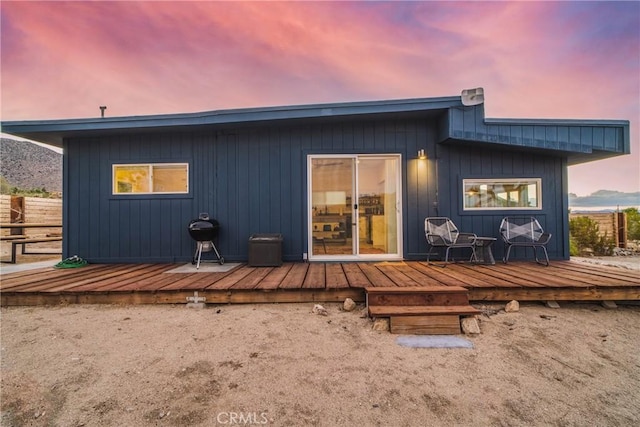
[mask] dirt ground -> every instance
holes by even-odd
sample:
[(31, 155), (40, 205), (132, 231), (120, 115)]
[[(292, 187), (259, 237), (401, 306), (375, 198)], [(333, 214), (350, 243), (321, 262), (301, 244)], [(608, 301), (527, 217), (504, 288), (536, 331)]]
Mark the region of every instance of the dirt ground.
[(640, 306), (625, 305), (610, 310), (596, 304), (563, 304), (559, 310), (539, 304), (522, 304), (519, 312), (509, 314), (499, 309), (504, 305), (482, 306), (481, 335), (469, 337), (474, 349), (405, 348), (396, 343), (396, 335), (371, 330), (372, 320), (362, 317), (362, 305), (353, 312), (344, 312), (339, 304), (325, 304), (329, 316), (311, 314), (313, 304), (273, 304), (265, 305), (209, 305), (203, 310), (180, 305), (150, 306), (74, 306), (2, 308), (1, 341), (1, 426), (170, 426), (261, 425), (288, 426), (440, 426), (445, 425), (548, 426), (631, 426), (640, 424)]

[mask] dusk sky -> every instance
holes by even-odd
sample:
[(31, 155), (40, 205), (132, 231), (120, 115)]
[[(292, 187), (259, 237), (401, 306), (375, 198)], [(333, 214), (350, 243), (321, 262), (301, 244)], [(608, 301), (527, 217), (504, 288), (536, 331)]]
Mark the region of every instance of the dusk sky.
[(15, 2), (3, 0), (1, 4), (1, 120), (29, 120), (91, 117), (100, 116), (99, 105), (107, 105), (107, 117), (192, 112), (234, 108), (449, 96), (458, 96), (464, 88), (484, 87), (487, 118), (622, 119), (631, 121), (631, 155), (569, 168), (569, 190), (582, 196), (601, 189), (640, 192), (640, 2), (178, 2), (133, 1), (129, 2)]

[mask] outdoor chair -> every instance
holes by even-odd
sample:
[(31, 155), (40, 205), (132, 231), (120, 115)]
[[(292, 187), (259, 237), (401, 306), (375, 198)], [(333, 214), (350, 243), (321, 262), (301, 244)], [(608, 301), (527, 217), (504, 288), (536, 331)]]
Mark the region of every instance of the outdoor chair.
[(535, 261), (540, 264), (544, 264), (538, 258), (537, 248), (541, 248), (543, 252), (545, 259), (544, 265), (549, 266), (549, 260), (546, 246), (551, 237), (550, 233), (545, 232), (535, 217), (504, 217), (500, 226), (500, 233), (504, 243), (505, 250), (502, 262), (507, 263), (510, 255), (511, 249), (515, 247), (533, 248)]
[(430, 262), (430, 257), (433, 248), (445, 248), (445, 256), (444, 260), (445, 264), (449, 262), (449, 253), (451, 249), (458, 248), (467, 248), (471, 250), (471, 261), (476, 262), (477, 260), (475, 249), (475, 245), (477, 236), (473, 233), (461, 233), (455, 225), (452, 220), (447, 217), (427, 217), (425, 220), (425, 234), (429, 250), (427, 257), (427, 262)]

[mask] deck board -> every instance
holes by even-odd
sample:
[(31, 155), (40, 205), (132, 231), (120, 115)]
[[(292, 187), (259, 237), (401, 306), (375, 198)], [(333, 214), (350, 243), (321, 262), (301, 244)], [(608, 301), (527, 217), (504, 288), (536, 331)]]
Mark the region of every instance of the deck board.
[(296, 263), (298, 264), (293, 264), (287, 275), (283, 279), (280, 284), (279, 289), (297, 289), (301, 288), (305, 278), (309, 264), (305, 263)]
[(407, 265), (426, 277), (431, 281), (437, 282), (439, 284), (447, 286), (460, 286), (461, 284), (460, 280), (454, 278), (442, 272), (440, 267), (436, 268), (425, 263), (416, 261), (406, 262)]
[(230, 274), (215, 282), (211, 284), (207, 285), (205, 289), (209, 290), (220, 289), (218, 290), (230, 289), (234, 285), (239, 282), (240, 282), (254, 270), (254, 266), (241, 269), (234, 269)]
[(341, 263), (329, 263), (325, 265), (326, 271), (326, 287), (329, 289), (336, 289), (349, 288), (349, 282), (345, 271)]
[(345, 275), (346, 280), (351, 288), (364, 288), (370, 285), (370, 281), (368, 280), (366, 276), (357, 263), (342, 263), (342, 269)]
[[(564, 282), (574, 286), (614, 286), (620, 284), (638, 284), (637, 279), (635, 283), (624, 276), (613, 275), (608, 277), (604, 276), (599, 271), (587, 271), (570, 268), (565, 265), (550, 265), (544, 277), (549, 283), (557, 283), (560, 276)], [(524, 265), (521, 269), (533, 275), (537, 273), (537, 269), (532, 265)], [(616, 279), (613, 283), (611, 279)]]
[(58, 270), (51, 267), (42, 270), (19, 272), (6, 275), (2, 275), (2, 280), (0, 284), (0, 289), (5, 290), (16, 290), (22, 287), (33, 289), (37, 283), (49, 284), (53, 284), (59, 281), (65, 283), (72, 281), (76, 277), (86, 277), (89, 272), (99, 273), (101, 271), (111, 271), (119, 267), (117, 265), (92, 265), (81, 268)]
[(485, 266), (465, 267), (467, 268), (474, 268), (474, 267), (487, 276), (487, 281), (491, 282), (495, 279), (505, 280), (510, 283), (510, 287), (547, 287), (544, 283), (535, 277), (531, 277), (531, 274), (514, 271), (510, 271), (498, 270), (490, 268), (485, 268)]
[(499, 275), (494, 275), (490, 274), (488, 269), (482, 269), (483, 265), (477, 266), (469, 264), (461, 264), (461, 270), (456, 274), (463, 274), (472, 279), (474, 283), (491, 284), (497, 287), (522, 287), (513, 278), (512, 276), (502, 277)]
[[(144, 279), (158, 280), (159, 274), (172, 267), (161, 265), (156, 265), (146, 266), (140, 269), (128, 269), (121, 271), (121, 274), (111, 277), (106, 280), (100, 280), (99, 284), (92, 282), (85, 283), (84, 285), (77, 285), (75, 290), (80, 291), (104, 291), (127, 290), (138, 290), (138, 284)], [(59, 291), (64, 290), (60, 287), (51, 290)], [(69, 289), (67, 284), (64, 289)], [(158, 287), (160, 284), (156, 282), (155, 283)]]
[(378, 266), (378, 269), (382, 272), (399, 287), (413, 287), (420, 286), (419, 281), (414, 280), (411, 276), (407, 274), (399, 268), (401, 264), (396, 263), (392, 264), (385, 263)]
[(560, 267), (568, 271), (573, 271), (583, 273), (587, 272), (594, 275), (603, 277), (620, 279), (626, 279), (637, 282), (638, 278), (638, 271), (620, 268), (614, 268), (592, 264), (569, 262), (571, 261), (560, 261), (551, 263), (551, 267)]
[[(65, 289), (70, 289), (70, 283), (75, 291), (76, 287), (80, 291), (84, 290), (82, 285), (89, 285), (89, 290), (93, 290), (97, 287), (109, 282), (110, 279), (122, 277), (122, 275), (127, 273), (130, 269), (141, 270), (146, 267), (143, 265), (114, 265), (113, 269), (106, 269), (94, 270), (90, 276), (82, 275), (80, 270), (73, 275), (73, 280), (69, 280), (69, 276), (63, 279), (59, 279), (54, 277), (50, 277), (46, 280), (42, 281), (31, 289), (35, 291), (48, 292), (58, 292)], [(27, 283), (21, 286), (29, 286)]]
[(464, 264), (454, 265), (448, 265), (444, 267), (437, 265), (429, 265), (426, 263), (422, 264), (437, 270), (443, 275), (448, 277), (454, 280), (449, 283), (456, 283), (457, 286), (474, 287), (496, 287), (497, 285), (491, 282), (474, 277), (468, 274), (463, 268)]
[(521, 286), (531, 288), (537, 287), (540, 288), (547, 288), (551, 286), (559, 286), (563, 287), (568, 285), (569, 283), (566, 279), (556, 277), (546, 274), (540, 275), (539, 272), (529, 270), (525, 267), (521, 266), (516, 266), (509, 264), (501, 264), (501, 270), (491, 269), (491, 275), (506, 276), (510, 277), (513, 281)]
[(326, 272), (324, 263), (311, 263), (308, 267), (306, 275), (302, 284), (302, 288), (308, 289), (309, 288), (323, 289), (326, 285)]
[[(152, 291), (160, 289), (176, 280), (169, 274), (160, 273), (155, 276), (145, 277), (141, 277), (143, 272), (138, 272), (138, 277), (133, 276), (130, 274), (126, 277), (134, 279), (125, 284), (118, 286), (114, 286), (114, 290), (121, 291), (143, 291), (147, 290)], [(166, 271), (172, 267), (168, 266)]]
[(241, 281), (231, 286), (229, 289), (241, 289), (248, 290), (256, 288), (259, 284), (271, 271), (273, 267), (257, 267)]
[[(173, 282), (172, 282), (158, 289), (164, 291), (177, 290), (203, 290), (217, 281), (220, 280), (228, 274), (226, 273), (194, 273), (190, 274), (178, 274), (182, 277), (175, 278)], [(175, 274), (174, 272), (169, 274)]]
[(497, 277), (505, 279), (509, 281), (514, 285), (521, 287), (539, 287), (544, 288), (552, 286), (567, 286), (567, 280), (538, 272), (534, 274), (530, 271), (524, 268), (507, 265), (503, 265), (500, 270), (493, 268), (485, 268), (485, 266), (479, 266), (480, 270), (493, 277)]
[(60, 269), (49, 268), (0, 275), (0, 296), (2, 305), (29, 305), (67, 303), (181, 303), (194, 291), (201, 291), (209, 302), (277, 302), (338, 301), (347, 297), (364, 301), (364, 288), (387, 287), (395, 288), (436, 286), (441, 287), (461, 286), (469, 290), (469, 298), (473, 301), (540, 300), (640, 300), (640, 271), (581, 264), (569, 261), (555, 261), (548, 267), (529, 262), (499, 263), (495, 265), (450, 264), (445, 267), (421, 261), (404, 262), (286, 263), (279, 267), (252, 267), (242, 264), (226, 272), (213, 272), (166, 273), (178, 264), (132, 264), (94, 265), (73, 269)]
[(278, 288), (283, 280), (289, 273), (294, 264), (290, 263), (286, 263), (279, 268), (275, 268), (265, 277), (257, 288), (264, 290), (273, 290)]
[(397, 286), (397, 284), (386, 276), (385, 274), (373, 265), (368, 263), (358, 263), (358, 265), (367, 278), (370, 282), (372, 286), (386, 287), (390, 287)]

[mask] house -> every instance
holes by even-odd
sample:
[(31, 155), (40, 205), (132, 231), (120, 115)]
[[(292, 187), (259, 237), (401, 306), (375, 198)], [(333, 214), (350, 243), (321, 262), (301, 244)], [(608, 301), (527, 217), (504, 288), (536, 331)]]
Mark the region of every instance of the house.
[[(629, 121), (616, 120), (485, 119), (482, 97), (464, 96), (223, 110), (199, 113), (125, 117), (3, 122), (3, 132), (63, 148), (63, 193), (64, 257), (78, 255), (93, 263), (185, 262), (192, 259), (195, 247), (186, 227), (204, 211), (220, 223), (217, 247), (227, 261), (247, 261), (250, 235), (261, 233), (282, 233), (282, 256), (285, 261), (413, 260), (425, 259), (427, 248), (424, 233), (425, 216), (450, 216), (461, 230), (496, 238), (501, 219), (508, 215), (533, 215), (553, 237), (548, 247), (551, 259), (569, 259), (567, 166), (630, 153)], [(496, 258), (502, 255), (502, 245), (493, 245)]]

